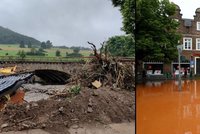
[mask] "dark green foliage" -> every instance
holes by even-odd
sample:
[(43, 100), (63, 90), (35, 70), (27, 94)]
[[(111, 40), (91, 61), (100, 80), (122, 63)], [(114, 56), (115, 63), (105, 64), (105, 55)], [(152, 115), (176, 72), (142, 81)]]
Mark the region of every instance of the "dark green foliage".
[(43, 52), (46, 53), (46, 52), (43, 48), (39, 48), (38, 50), (39, 52)]
[(28, 48), (32, 48), (32, 44), (29, 40), (28, 44)]
[(92, 54), (91, 52), (89, 56), (94, 56), (93, 52)]
[(45, 49), (49, 49), (53, 47), (52, 42), (51, 43), (48, 39), (48, 41), (44, 42), (41, 43), (41, 48)]
[(11, 30), (0, 26), (0, 44), (20, 44), (21, 41), (24, 41), (24, 44), (28, 44), (30, 42), (35, 45), (39, 45), (40, 43), (41, 42), (31, 37), (26, 36), (15, 32)]
[(69, 91), (71, 91), (69, 92), (75, 95), (78, 95), (80, 93), (81, 89), (80, 85), (74, 85), (76, 86), (72, 86)]
[(40, 47), (44, 49), (46, 49), (46, 43), (44, 42), (42, 42)]
[(80, 52), (80, 48), (74, 48), (73, 51), (73, 53), (79, 53)]
[(173, 3), (171, 3), (167, 0), (137, 0), (136, 17), (137, 17), (136, 22), (136, 27), (137, 27), (135, 32), (136, 36), (136, 56), (137, 56), (136, 60), (139, 61), (151, 60), (158, 61), (162, 61), (169, 62), (177, 57), (177, 52), (176, 48), (179, 38), (180, 40), (180, 35), (176, 33), (176, 30), (178, 26), (179, 25), (177, 21), (173, 20), (170, 16), (171, 16), (175, 13), (176, 7)]
[(110, 51), (111, 55), (116, 56), (120, 56), (127, 57), (127, 56), (131, 57), (135, 55), (135, 44), (132, 36), (128, 35), (127, 36), (125, 35), (123, 36), (116, 36), (109, 38), (107, 42), (106, 41), (106, 46), (109, 53)]
[(69, 49), (69, 47), (65, 46), (53, 46), (53, 48), (58, 48), (65, 49)]
[(58, 57), (61, 56), (61, 52), (58, 50), (57, 50), (55, 55)]
[(113, 5), (116, 6), (120, 7), (120, 9), (123, 19), (123, 26), (122, 30), (126, 32), (127, 34), (131, 34), (132, 36), (134, 35), (135, 25), (135, 0), (112, 0)]
[(69, 53), (67, 51), (66, 53), (66, 57), (67, 57)]
[(39, 48), (38, 50), (35, 48), (31, 48), (30, 52), (27, 52), (26, 55), (33, 56), (45, 56), (45, 52), (44, 54), (45, 50), (44, 52), (43, 49)]
[[(125, 36), (119, 37), (115, 37), (108, 39), (111, 41), (107, 43), (111, 45), (108, 45), (109, 48), (108, 48), (111, 53), (112, 54), (116, 56), (135, 56), (135, 46), (134, 42), (135, 24), (135, 0), (112, 0), (113, 5), (116, 7), (120, 7), (120, 11), (122, 15), (123, 19), (123, 25), (122, 30), (126, 32), (126, 34), (131, 35), (126, 37)], [(127, 38), (129, 40), (127, 41), (123, 41), (123, 38)]]
[[(73, 53), (67, 54), (66, 53), (66, 57), (82, 57), (83, 55), (79, 53), (81, 48), (82, 47), (73, 47)], [(72, 47), (71, 46), (71, 48), (72, 48)]]
[(71, 53), (66, 56), (68, 57), (82, 57), (83, 55), (79, 53)]
[(21, 48), (25, 48), (25, 44), (24, 41), (21, 41), (19, 47)]
[(19, 55), (19, 57), (23, 60), (26, 56), (26, 52), (25, 54), (24, 50), (19, 50), (21, 51), (18, 51), (17, 55)]
[(48, 41), (46, 41), (46, 48), (49, 49), (53, 47), (52, 42), (51, 43), (48, 39)]

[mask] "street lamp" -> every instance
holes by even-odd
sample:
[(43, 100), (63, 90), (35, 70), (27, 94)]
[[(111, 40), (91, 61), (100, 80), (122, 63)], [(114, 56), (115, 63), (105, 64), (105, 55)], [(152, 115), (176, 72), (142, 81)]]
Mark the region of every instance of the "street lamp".
[(180, 59), (181, 53), (183, 49), (183, 45), (178, 45), (177, 48), (178, 52), (178, 56), (179, 70), (179, 91), (181, 91), (181, 76), (180, 72), (181, 72)]

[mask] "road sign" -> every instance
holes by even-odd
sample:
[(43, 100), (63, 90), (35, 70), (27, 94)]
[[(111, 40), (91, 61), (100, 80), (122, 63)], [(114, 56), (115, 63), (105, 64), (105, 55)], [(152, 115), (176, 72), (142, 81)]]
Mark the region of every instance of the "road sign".
[(178, 52), (181, 53), (183, 49), (183, 45), (177, 45)]

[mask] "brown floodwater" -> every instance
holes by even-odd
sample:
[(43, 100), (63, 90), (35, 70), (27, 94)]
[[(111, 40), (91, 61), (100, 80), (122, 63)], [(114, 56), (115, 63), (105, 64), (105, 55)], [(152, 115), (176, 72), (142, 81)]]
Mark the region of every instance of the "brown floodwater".
[(186, 80), (182, 82), (182, 91), (178, 91), (178, 81), (154, 82), (148, 82), (145, 84), (141, 84), (137, 85), (136, 98), (136, 133), (139, 134), (200, 134), (200, 80)]
[(15, 94), (11, 96), (9, 100), (7, 102), (4, 98), (4, 100), (1, 100), (0, 105), (0, 110), (2, 110), (5, 106), (7, 103), (18, 104), (20, 104), (24, 102), (24, 98), (25, 92), (21, 90), (17, 90)]

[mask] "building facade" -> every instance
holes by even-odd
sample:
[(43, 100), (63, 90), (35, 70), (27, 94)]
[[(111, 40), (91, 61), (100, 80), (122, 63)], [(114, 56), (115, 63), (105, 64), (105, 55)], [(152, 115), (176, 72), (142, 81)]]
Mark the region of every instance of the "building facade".
[(200, 8), (197, 8), (193, 17), (193, 19), (182, 18), (181, 10), (179, 6), (177, 6), (176, 13), (173, 17), (176, 21), (178, 21), (180, 25), (179, 26), (177, 30), (182, 36), (182, 37), (179, 43), (182, 44), (183, 44), (182, 59), (184, 59), (188, 61), (190, 61), (190, 68), (193, 72), (193, 74), (195, 74), (200, 75)]

